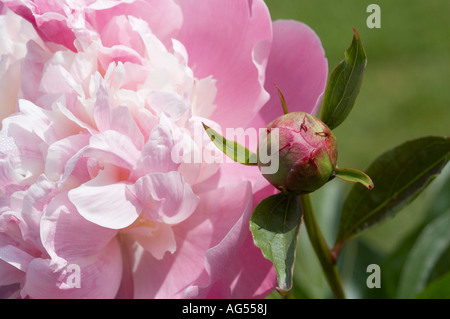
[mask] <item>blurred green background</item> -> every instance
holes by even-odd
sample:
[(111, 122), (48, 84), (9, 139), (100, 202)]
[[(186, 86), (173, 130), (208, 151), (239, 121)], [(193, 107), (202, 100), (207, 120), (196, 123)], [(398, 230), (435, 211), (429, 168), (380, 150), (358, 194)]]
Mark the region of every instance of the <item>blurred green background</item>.
[[(273, 19), (292, 19), (301, 21), (312, 27), (321, 39), (328, 61), (330, 73), (343, 58), (353, 36), (353, 27), (358, 31), (366, 51), (368, 62), (360, 93), (353, 110), (345, 122), (334, 131), (339, 143), (339, 163), (341, 167), (350, 167), (364, 170), (381, 153), (408, 140), (428, 135), (450, 135), (450, 116), (447, 110), (450, 106), (450, 0), (422, 1), (393, 0), (375, 1), (353, 0), (265, 0)], [(391, 219), (369, 230), (348, 244), (343, 251), (338, 264), (348, 298), (410, 298), (437, 279), (447, 281), (449, 289), (435, 292), (427, 297), (450, 298), (450, 246), (447, 239), (427, 242), (427, 234), (438, 233), (432, 228), (442, 223), (443, 215), (450, 215), (450, 166), (412, 203)], [(327, 298), (332, 297), (324, 276), (307, 237), (306, 230), (301, 227), (295, 270), (294, 289), (285, 297), (290, 298)], [(340, 206), (351, 186), (335, 179), (312, 195), (317, 217), (330, 246), (334, 243), (335, 235), (340, 213)], [(365, 12), (370, 3), (378, 4), (381, 9), (381, 28), (369, 29), (365, 23), (370, 13)], [(379, 264), (381, 271), (381, 288), (369, 289), (365, 282), (370, 273), (365, 270), (369, 264)], [(270, 297), (280, 298), (275, 291)]]

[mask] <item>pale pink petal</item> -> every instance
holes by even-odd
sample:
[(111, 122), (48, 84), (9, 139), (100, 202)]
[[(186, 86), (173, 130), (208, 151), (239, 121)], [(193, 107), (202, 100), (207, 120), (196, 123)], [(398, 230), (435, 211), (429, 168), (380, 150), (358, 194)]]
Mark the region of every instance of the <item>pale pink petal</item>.
[[(185, 290), (190, 286), (203, 286), (208, 287), (221, 276), (220, 271), (226, 268), (242, 243), (248, 231), (248, 221), (251, 203), (250, 185), (246, 182), (240, 182), (225, 188), (214, 189), (201, 195), (199, 204), (195, 212), (183, 222), (172, 227), (177, 240), (177, 250), (172, 254), (166, 254), (162, 260), (158, 260), (143, 250), (135, 250), (134, 294), (134, 298), (180, 298), (185, 296)], [(230, 249), (223, 248), (223, 258), (217, 256), (216, 262), (220, 264), (218, 269), (211, 269), (211, 254), (208, 250), (212, 247), (219, 247), (224, 240), (229, 244), (233, 241), (237, 246), (226, 246)], [(242, 224), (244, 215), (247, 220), (247, 225)]]
[(164, 223), (147, 220), (139, 220), (129, 228), (121, 231), (121, 235), (125, 234), (132, 237), (138, 244), (155, 258), (160, 260), (165, 256), (166, 252), (173, 253), (175, 252), (177, 247), (174, 234), (170, 225)]
[(46, 1), (30, 1), (8, 0), (4, 0), (5, 4), (16, 13), (20, 15), (33, 24), (38, 33), (44, 41), (48, 41), (63, 45), (73, 51), (76, 51), (74, 44), (75, 36), (74, 34), (68, 25), (68, 19), (62, 7), (58, 2)]
[(51, 179), (55, 181), (59, 179), (64, 172), (67, 162), (81, 149), (88, 144), (89, 140), (89, 134), (79, 134), (77, 135), (73, 135), (66, 138), (58, 141), (50, 145), (47, 151), (47, 155), (45, 163), (45, 174)]
[(67, 259), (82, 257), (87, 257), (96, 254), (107, 246), (117, 233), (116, 230), (101, 227), (87, 220), (80, 215), (73, 204), (68, 199), (67, 193), (61, 193), (54, 197), (46, 208), (40, 223), (41, 231), (41, 240), (46, 250), (53, 259), (60, 257)]
[(176, 170), (180, 164), (181, 160), (177, 155), (184, 155), (177, 153), (178, 147), (183, 145), (183, 137), (180, 130), (171, 119), (164, 114), (161, 114), (160, 123), (153, 129), (147, 142), (144, 146), (137, 161), (134, 174), (138, 174), (140, 176), (150, 173), (157, 172), (167, 172)]
[(189, 58), (189, 64), (195, 71), (196, 78), (204, 78), (211, 75), (216, 80), (217, 94), (214, 102), (217, 106), (212, 116), (213, 119), (224, 127), (238, 127), (244, 125), (249, 119), (253, 117), (268, 99), (267, 92), (263, 89), (264, 74), (263, 70), (269, 53), (269, 46), (271, 39), (271, 24), (269, 12), (263, 1), (257, 0), (251, 2), (222, 0), (218, 1), (180, 0), (176, 3), (181, 7), (183, 14), (183, 25), (179, 33), (175, 38), (185, 45)]
[[(6, 55), (5, 55), (0, 58), (0, 93), (3, 98), (2, 106), (0, 109), (0, 121), (4, 118), (8, 116), (16, 111), (16, 101), (20, 87), (20, 63), (16, 62), (11, 65), (7, 66), (8, 63)], [(1, 130), (1, 123), (0, 128)]]
[(128, 20), (128, 17), (124, 15), (119, 15), (111, 18), (101, 32), (102, 44), (106, 47), (112, 47), (116, 45), (123, 45), (129, 48), (132, 48), (142, 56), (144, 55), (144, 46), (139, 34), (134, 31), (131, 26)]
[(177, 224), (188, 218), (192, 214), (196, 208), (198, 203), (198, 198), (193, 192), (189, 184), (185, 183), (182, 176), (179, 172), (172, 171), (167, 173), (154, 173), (146, 175), (138, 180), (134, 186), (134, 192), (143, 206), (147, 207), (145, 211), (151, 219), (160, 220), (165, 223), (172, 224)]
[(137, 202), (135, 197), (131, 193), (125, 183), (110, 183), (118, 177), (114, 167), (105, 167), (105, 169), (99, 172), (96, 178), (74, 189), (70, 190), (68, 194), (70, 201), (74, 204), (81, 216), (82, 216), (91, 222), (103, 227), (114, 229), (124, 228), (132, 224), (140, 214), (141, 209)]
[(109, 102), (109, 95), (104, 82), (101, 81), (97, 92), (96, 101), (93, 111), (96, 124), (99, 131), (104, 132), (108, 130), (112, 130), (121, 133), (131, 139), (131, 140), (139, 150), (144, 144), (144, 138), (137, 125), (126, 106), (120, 106), (112, 108)]
[(36, 101), (42, 96), (42, 92), (38, 91), (40, 81), (41, 81), (44, 70), (44, 66), (46, 62), (50, 59), (51, 55), (48, 51), (44, 49), (38, 44), (32, 40), (27, 43), (27, 54), (22, 62), (21, 71), (21, 79), (27, 79), (27, 81), (21, 81), (21, 84), (19, 97), (32, 101)]
[[(252, 235), (249, 232), (245, 241), (232, 261), (221, 277), (209, 290), (206, 298), (219, 299), (224, 299), (235, 298), (239, 299), (254, 298), (264, 298), (277, 286), (277, 279), (273, 264), (262, 256), (260, 249), (254, 246)], [(255, 285), (256, 282), (260, 284)]]
[[(102, 34), (106, 25), (116, 16), (122, 15), (125, 16), (133, 16), (145, 20), (149, 25), (153, 33), (167, 45), (170, 45), (174, 32), (180, 28), (182, 21), (182, 14), (180, 8), (175, 4), (173, 0), (148, 0), (146, 1), (115, 1), (115, 6), (106, 7), (97, 5), (98, 1), (90, 5), (93, 10), (89, 10), (86, 14), (86, 18), (90, 25), (101, 34)], [(127, 40), (123, 38), (121, 40)]]
[[(193, 298), (204, 298), (210, 294), (214, 297), (216, 297), (211, 289), (222, 291), (221, 292), (220, 298), (231, 297), (230, 282), (226, 275), (229, 268), (234, 262), (238, 250), (246, 240), (249, 233), (249, 221), (253, 208), (251, 196), (251, 187), (247, 182), (247, 188), (244, 194), (244, 199), (239, 203), (240, 207), (233, 207), (233, 203), (228, 203), (229, 210), (234, 209), (242, 214), (234, 224), (230, 225), (228, 221), (220, 220), (222, 230), (226, 230), (223, 227), (227, 225), (231, 226), (223, 236), (220, 242), (210, 246), (205, 255), (205, 272), (201, 281), (196, 285), (191, 285), (186, 291), (186, 297)], [(267, 262), (260, 258), (259, 261), (252, 265), (247, 265), (247, 267), (265, 267), (267, 271)], [(259, 287), (261, 282), (268, 274), (264, 273), (262, 278), (258, 278), (256, 288), (254, 284), (247, 288), (250, 290), (255, 290)], [(233, 199), (227, 197), (228, 201)]]
[(318, 103), (325, 88), (327, 78), (328, 66), (324, 51), (319, 38), (311, 28), (304, 24), (296, 21), (284, 20), (274, 21), (273, 28), (273, 41), (267, 66), (266, 73), (265, 88), (270, 94), (270, 100), (263, 108), (249, 126), (257, 128), (264, 127), (270, 122), (283, 114), (283, 109), (275, 87), (276, 84), (284, 95), (289, 112), (302, 111), (315, 115), (320, 105)]
[(116, 131), (110, 130), (94, 135), (90, 138), (89, 145), (84, 152), (84, 156), (92, 157), (103, 163), (109, 163), (123, 168), (130, 169), (134, 166), (139, 157), (140, 153), (134, 144), (131, 138)]
[(102, 299), (109, 298), (114, 298), (117, 292), (121, 281), (122, 269), (122, 264), (120, 248), (116, 239), (113, 239), (105, 248), (95, 255), (71, 259), (63, 266), (57, 265), (49, 259), (44, 259), (36, 258), (30, 263), (22, 293), (32, 298), (43, 299), (77, 299), (84, 298), (91, 299), (98, 298)]
[[(4, 287), (4, 286), (11, 285), (22, 282), (25, 277), (25, 272), (20, 270), (12, 265), (0, 259), (0, 289)], [(6, 299), (2, 296), (8, 296), (6, 295), (2, 295), (1, 291), (0, 293), (0, 299)]]
[(179, 119), (188, 111), (189, 107), (185, 102), (175, 95), (170, 93), (162, 92), (152, 92), (148, 97), (148, 103), (151, 105), (152, 109), (156, 111), (158, 115), (161, 115), (163, 112), (175, 121)]
[(20, 218), (24, 222), (19, 224), (24, 242), (30, 247), (33, 247), (35, 253), (33, 255), (40, 251), (44, 251), (40, 238), (40, 221), (45, 207), (55, 195), (54, 183), (52, 181), (48, 180), (46, 176), (41, 174), (35, 183), (31, 185), (25, 193), (21, 202)]
[(119, 62), (124, 63), (128, 63), (126, 62), (137, 64), (143, 64), (142, 58), (136, 51), (128, 47), (121, 45), (116, 45), (110, 48), (106, 47), (101, 47), (99, 50), (98, 58), (101, 66), (105, 72), (107, 70), (111, 63), (118, 64)]
[(15, 246), (11, 245), (2, 245), (0, 248), (0, 259), (19, 270), (26, 272), (30, 263), (34, 258), (34, 257), (30, 255), (23, 250)]

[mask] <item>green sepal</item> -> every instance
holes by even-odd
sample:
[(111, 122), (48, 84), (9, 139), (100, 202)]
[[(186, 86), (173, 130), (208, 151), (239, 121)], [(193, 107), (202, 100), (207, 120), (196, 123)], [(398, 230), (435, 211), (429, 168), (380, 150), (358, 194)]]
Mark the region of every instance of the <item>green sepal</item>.
[(227, 140), (220, 134), (206, 125), (207, 124), (202, 123), (204, 128), (211, 140), (223, 153), (236, 162), (244, 165), (253, 166), (257, 165), (257, 154), (252, 152), (248, 149), (240, 144), (234, 141)]
[(342, 168), (336, 168), (334, 171), (336, 177), (348, 182), (359, 183), (366, 187), (367, 189), (371, 189), (375, 186), (373, 182), (369, 176), (363, 172), (359, 170), (346, 168), (340, 169)]

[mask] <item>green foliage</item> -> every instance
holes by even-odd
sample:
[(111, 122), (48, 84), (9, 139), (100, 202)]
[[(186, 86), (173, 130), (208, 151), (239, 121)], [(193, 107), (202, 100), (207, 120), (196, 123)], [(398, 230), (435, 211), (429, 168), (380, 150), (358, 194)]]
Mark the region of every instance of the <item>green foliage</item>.
[(450, 272), (447, 273), (447, 274), (435, 281), (428, 285), (417, 297), (419, 299), (450, 299)]
[(265, 258), (269, 259), (273, 264), (277, 274), (279, 291), (289, 291), (292, 287), (293, 277), (292, 275), (297, 245), (297, 239), (301, 222), (302, 213), (296, 196), (280, 193), (271, 196), (261, 201), (257, 206), (254, 211), (250, 221), (250, 229), (252, 233), (255, 245), (260, 248)]
[(384, 153), (376, 159), (366, 171), (372, 178), (375, 188), (371, 190), (355, 185), (344, 203), (339, 229), (336, 241), (337, 245), (393, 215), (415, 198), (443, 168), (447, 162), (450, 151), (450, 138), (438, 137), (426, 137), (407, 142)]
[(323, 102), (321, 120), (332, 130), (338, 126), (346, 119), (353, 107), (360, 90), (363, 78), (363, 74), (367, 64), (367, 57), (365, 51), (358, 33), (354, 29), (354, 34), (352, 42), (349, 48), (345, 53), (345, 58), (335, 68), (329, 78), (325, 92)]
[[(447, 213), (443, 214), (437, 218), (431, 223), (426, 226), (410, 251), (404, 265), (399, 282), (397, 294), (397, 298), (412, 298), (419, 294), (426, 286), (430, 275), (437, 262), (450, 246), (450, 209)], [(424, 292), (425, 295), (431, 292)], [(447, 294), (450, 292), (447, 288)]]

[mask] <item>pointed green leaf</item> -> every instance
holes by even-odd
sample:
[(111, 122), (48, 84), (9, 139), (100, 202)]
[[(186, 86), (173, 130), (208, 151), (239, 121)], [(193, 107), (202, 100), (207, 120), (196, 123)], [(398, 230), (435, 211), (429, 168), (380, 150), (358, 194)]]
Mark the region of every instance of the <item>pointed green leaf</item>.
[(373, 182), (369, 176), (363, 172), (359, 170), (353, 169), (344, 168), (342, 169), (336, 168), (335, 171), (336, 177), (337, 177), (345, 181), (362, 184), (364, 186), (369, 189), (372, 189), (374, 186)]
[(435, 265), (444, 252), (447, 250), (450, 245), (450, 211), (447, 211), (446, 213), (438, 217), (425, 227), (411, 249), (402, 270), (398, 285), (397, 297), (402, 299), (415, 297), (418, 294), (425, 288), (431, 273)]
[(322, 114), (321, 119), (330, 129), (334, 129), (344, 121), (352, 109), (360, 89), (367, 60), (366, 54), (358, 34), (355, 29), (351, 45), (345, 53), (345, 58), (336, 67), (331, 74), (324, 94)]
[(213, 143), (229, 157), (236, 162), (246, 165), (252, 166), (257, 165), (257, 155), (245, 147), (234, 141), (227, 140), (220, 134), (203, 123), (204, 128)]
[(447, 163), (450, 150), (450, 137), (429, 136), (421, 138), (404, 143), (384, 153), (375, 160), (365, 172), (371, 177), (375, 186), (372, 191), (357, 184), (353, 186), (343, 205), (336, 243), (336, 247), (341, 247), (343, 243), (352, 237), (392, 216), (406, 205), (413, 201), (440, 172)]
[(293, 269), (298, 235), (302, 216), (301, 209), (296, 196), (280, 193), (271, 196), (261, 201), (256, 207), (250, 221), (250, 229), (252, 233), (255, 245), (260, 248), (265, 258), (272, 261), (277, 274), (279, 291), (287, 291), (291, 289), (293, 281)]

